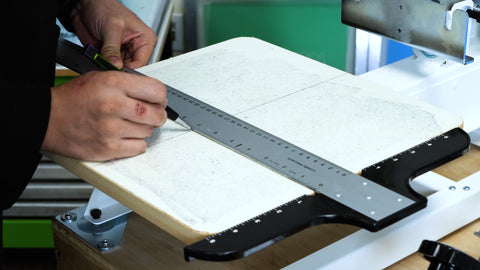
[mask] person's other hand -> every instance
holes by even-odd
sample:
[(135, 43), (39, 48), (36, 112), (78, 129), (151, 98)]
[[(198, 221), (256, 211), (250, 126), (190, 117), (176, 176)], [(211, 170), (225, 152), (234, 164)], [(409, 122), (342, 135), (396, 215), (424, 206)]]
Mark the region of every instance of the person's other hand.
[(72, 20), (75, 32), (84, 45), (89, 44), (97, 48), (101, 48), (101, 53), (105, 58), (118, 67), (122, 68), (124, 64), (129, 67), (134, 69), (146, 65), (150, 58), (156, 43), (157, 38), (153, 30), (146, 25), (131, 11), (116, 0), (81, 0), (77, 6), (72, 12)]
[(66, 156), (83, 160), (98, 161), (108, 160), (136, 155), (144, 152), (147, 146), (145, 138), (151, 136), (155, 127), (159, 127), (166, 122), (167, 116), (165, 109), (167, 105), (165, 86), (157, 80), (152, 78), (114, 71), (105, 72), (90, 72), (82, 75), (62, 85), (51, 88), (52, 97), (50, 119), (46, 135), (41, 150), (57, 153)]

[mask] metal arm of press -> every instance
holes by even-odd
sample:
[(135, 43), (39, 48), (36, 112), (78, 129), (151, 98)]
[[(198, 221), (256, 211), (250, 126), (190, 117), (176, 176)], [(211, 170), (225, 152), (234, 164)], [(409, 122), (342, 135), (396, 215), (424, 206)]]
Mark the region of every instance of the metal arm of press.
[(480, 0), (393, 0), (389, 1), (377, 0), (342, 0), (342, 22), (354, 27), (378, 34), (421, 50), (424, 50), (447, 59), (466, 64), (471, 63), (474, 59), (468, 53), (469, 42), (472, 37), (478, 37), (478, 33), (471, 33), (470, 17), (480, 22)]

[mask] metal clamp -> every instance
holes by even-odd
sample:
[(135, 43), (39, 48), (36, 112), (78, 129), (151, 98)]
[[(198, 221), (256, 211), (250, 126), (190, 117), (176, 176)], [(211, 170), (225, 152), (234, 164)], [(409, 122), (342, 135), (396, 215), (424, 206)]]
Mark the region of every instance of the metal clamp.
[(123, 237), (125, 228), (128, 220), (129, 213), (133, 211), (129, 209), (96, 188), (92, 193), (88, 204), (55, 217), (56, 219), (76, 234), (93, 248), (101, 252), (106, 252), (120, 245)]

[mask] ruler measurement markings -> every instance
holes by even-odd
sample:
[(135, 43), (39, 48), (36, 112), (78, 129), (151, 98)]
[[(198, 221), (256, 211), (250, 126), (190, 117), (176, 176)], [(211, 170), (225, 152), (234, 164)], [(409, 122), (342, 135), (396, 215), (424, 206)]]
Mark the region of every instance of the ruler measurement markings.
[[(225, 112), (177, 90), (167, 86), (169, 104), (179, 112), (182, 119), (186, 122), (198, 133), (209, 138), (242, 155), (257, 162), (282, 175), (317, 192), (327, 196), (371, 218), (379, 220), (415, 202), (370, 180), (364, 178), (288, 142)], [(376, 201), (365, 199), (366, 194), (379, 194)], [(396, 198), (402, 198), (401, 203)], [(369, 183), (367, 186), (361, 183)]]

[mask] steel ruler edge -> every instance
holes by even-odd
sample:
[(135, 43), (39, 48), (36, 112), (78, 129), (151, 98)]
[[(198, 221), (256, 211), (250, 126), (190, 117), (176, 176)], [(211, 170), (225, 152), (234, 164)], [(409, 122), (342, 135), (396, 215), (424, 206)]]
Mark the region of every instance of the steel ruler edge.
[[(382, 219), (414, 203), (411, 199), (356, 174), (346, 170), (324, 159), (229, 114), (171, 87), (167, 86), (169, 104), (178, 111), (181, 118), (192, 127), (194, 131), (215, 141), (238, 153), (255, 161), (279, 173), (292, 180), (345, 205), (377, 221)], [(358, 189), (363, 189), (360, 193)]]

